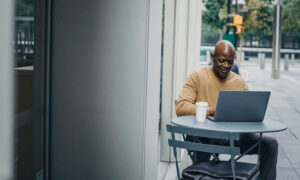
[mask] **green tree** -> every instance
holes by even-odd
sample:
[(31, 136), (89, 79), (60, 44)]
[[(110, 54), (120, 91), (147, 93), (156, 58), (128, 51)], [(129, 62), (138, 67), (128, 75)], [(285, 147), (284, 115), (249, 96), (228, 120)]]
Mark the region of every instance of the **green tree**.
[(300, 13), (299, 9), (300, 5), (300, 0), (288, 0), (283, 2), (283, 6), (282, 21), (282, 29), (285, 33), (286, 32), (300, 31)]
[(17, 0), (16, 3), (16, 16), (28, 16), (33, 17), (34, 15), (34, 0)]
[(300, 5), (300, 0), (287, 0), (283, 1), (282, 21), (282, 24), (283, 38), (292, 40), (293, 41), (300, 41), (300, 13), (299, 9)]
[(219, 36), (218, 30), (216, 28), (212, 28), (209, 24), (203, 23), (202, 26), (201, 31), (202, 29), (202, 33), (206, 36), (204, 37), (213, 38), (218, 38)]
[[(209, 29), (210, 30), (215, 30), (211, 32), (215, 32), (218, 31), (220, 39), (221, 39), (224, 32), (224, 28), (226, 24), (227, 11), (226, 4), (227, 1), (223, 0), (203, 0), (203, 2), (205, 5), (205, 9), (202, 13), (202, 17), (203, 25), (207, 26), (209, 26), (204, 28), (208, 31), (203, 31), (205, 32), (203, 33), (208, 33)], [(214, 37), (214, 33), (210, 33), (209, 35)]]
[(246, 9), (248, 9), (247, 13), (243, 13), (244, 20), (245, 34), (244, 32), (243, 37), (256, 36), (260, 38), (265, 38), (270, 39), (272, 36), (272, 20), (273, 22), (272, 13), (272, 9), (270, 5), (271, 5), (269, 0), (246, 0), (245, 10)]
[[(19, 17), (34, 17), (34, 0), (17, 0), (16, 3), (16, 16)], [(18, 21), (17, 23), (17, 27), (16, 31), (19, 32), (29, 32), (33, 25), (32, 23), (34, 22), (22, 21)]]
[[(244, 28), (245, 30), (242, 36), (248, 38), (246, 37), (251, 37), (255, 36), (261, 39), (267, 39), (271, 40), (272, 36), (272, 23), (273, 19), (272, 16), (273, 12), (270, 0), (246, 0), (246, 5), (239, 5), (239, 9), (247, 10), (246, 12), (241, 14), (244, 20)], [(202, 18), (203, 22), (203, 27), (202, 31), (207, 37), (211, 37), (215, 36), (215, 32), (217, 31), (219, 35), (220, 39), (221, 39), (225, 31), (227, 20), (227, 4), (228, 0), (202, 0), (205, 5), (205, 10), (203, 10)], [(231, 6), (231, 12), (234, 13), (234, 8)], [(205, 27), (204, 26), (209, 26)]]

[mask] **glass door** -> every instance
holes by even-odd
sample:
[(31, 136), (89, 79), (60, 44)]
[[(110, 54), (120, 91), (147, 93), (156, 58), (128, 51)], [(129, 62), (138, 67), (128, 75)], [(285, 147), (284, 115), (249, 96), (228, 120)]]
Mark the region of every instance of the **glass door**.
[(45, 179), (44, 170), (46, 166), (46, 145), (48, 141), (45, 135), (46, 131), (47, 109), (46, 103), (47, 99), (47, 78), (46, 73), (47, 65), (46, 61), (47, 57), (46, 44), (45, 38), (47, 33), (46, 27), (47, 25), (46, 16), (46, 12), (42, 13), (42, 9), (47, 7), (45, 1), (25, 0), (15, 0), (15, 23), (14, 44), (15, 60), (14, 64), (15, 82), (15, 129), (16, 135), (15, 147), (16, 151), (15, 156), (16, 161), (15, 164), (16, 179), (38, 179), (36, 180)]

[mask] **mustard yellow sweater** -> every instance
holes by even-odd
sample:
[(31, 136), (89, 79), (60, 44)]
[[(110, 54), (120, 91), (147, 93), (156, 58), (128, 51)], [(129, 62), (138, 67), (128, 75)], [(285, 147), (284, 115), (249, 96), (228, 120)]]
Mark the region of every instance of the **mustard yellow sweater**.
[(208, 66), (192, 72), (188, 77), (183, 87), (178, 99), (176, 107), (176, 113), (178, 116), (189, 115), (195, 115), (195, 103), (202, 101), (208, 102), (208, 106), (215, 108), (220, 90), (248, 90), (248, 87), (242, 77), (232, 72), (230, 72), (225, 80), (221, 80), (216, 77), (211, 66)]

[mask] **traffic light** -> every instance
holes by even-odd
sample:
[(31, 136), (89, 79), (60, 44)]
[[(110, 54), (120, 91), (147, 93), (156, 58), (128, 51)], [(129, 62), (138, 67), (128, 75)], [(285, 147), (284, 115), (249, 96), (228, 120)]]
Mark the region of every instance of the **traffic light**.
[(237, 26), (236, 27), (236, 32), (234, 33), (238, 34), (242, 34), (244, 30), (243, 27), (244, 26), (239, 25)]
[(238, 14), (232, 14), (229, 16), (233, 18), (233, 23), (229, 23), (230, 26), (234, 26), (236, 27), (236, 31), (235, 34), (242, 34), (244, 31), (244, 29), (242, 25), (243, 23), (243, 16), (242, 16)]
[(235, 15), (234, 15), (233, 19), (233, 23), (237, 25), (242, 25), (243, 23), (243, 16), (241, 16), (237, 14)]
[(243, 16), (242, 16), (238, 14), (231, 14), (230, 17), (233, 17), (233, 23), (228, 24), (231, 26), (236, 26), (244, 24), (243, 23)]

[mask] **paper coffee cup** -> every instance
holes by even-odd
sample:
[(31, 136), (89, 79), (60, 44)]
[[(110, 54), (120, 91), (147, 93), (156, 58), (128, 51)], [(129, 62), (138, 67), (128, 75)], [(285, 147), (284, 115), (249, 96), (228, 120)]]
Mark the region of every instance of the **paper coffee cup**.
[(196, 105), (196, 120), (199, 122), (204, 122), (206, 118), (207, 109), (208, 107), (208, 103), (206, 102), (198, 102), (194, 105)]

